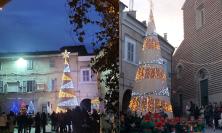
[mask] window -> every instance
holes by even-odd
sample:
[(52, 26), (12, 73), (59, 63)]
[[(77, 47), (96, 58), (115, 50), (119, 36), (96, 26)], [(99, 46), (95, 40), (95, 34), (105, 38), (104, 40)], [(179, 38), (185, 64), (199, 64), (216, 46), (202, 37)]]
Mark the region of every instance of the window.
[(0, 81), (0, 93), (3, 93), (4, 91), (3, 81)]
[(29, 81), (27, 81), (27, 92), (30, 92), (35, 91), (36, 86), (36, 82), (33, 80)]
[(50, 59), (49, 62), (49, 66), (51, 67), (55, 67), (55, 60), (54, 59)]
[(83, 70), (83, 74), (82, 72), (83, 78), (84, 83), (85, 82), (89, 81), (90, 77), (89, 71), (87, 70)]
[(81, 82), (91, 82), (92, 81), (91, 74), (92, 76), (91, 71), (91, 69), (87, 68), (83, 68), (85, 69), (81, 69), (81, 77), (80, 75), (81, 79)]
[(197, 7), (196, 12), (196, 28), (198, 29), (204, 25), (205, 21), (205, 14), (203, 4), (201, 4), (201, 5)]
[(33, 61), (31, 60), (27, 60), (27, 70), (32, 70), (33, 68)]
[(133, 44), (129, 42), (127, 44), (127, 60), (131, 62), (134, 62), (134, 44)]
[(55, 78), (53, 80), (52, 78), (49, 82), (48, 89), (48, 91), (51, 91), (56, 90), (57, 84), (57, 79)]
[(177, 65), (176, 69), (177, 79), (181, 79), (182, 77), (183, 67), (180, 63), (179, 65)]
[(125, 51), (125, 59), (130, 62), (133, 63), (135, 63), (135, 56), (136, 48), (135, 50), (136, 42), (128, 37), (126, 37), (125, 40), (125, 46), (126, 44)]
[(2, 62), (0, 62), (0, 70), (2, 70)]

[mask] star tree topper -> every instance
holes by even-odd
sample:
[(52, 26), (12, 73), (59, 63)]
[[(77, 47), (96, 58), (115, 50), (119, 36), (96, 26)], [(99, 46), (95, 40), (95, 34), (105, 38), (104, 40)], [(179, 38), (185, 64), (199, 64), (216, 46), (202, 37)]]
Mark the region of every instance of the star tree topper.
[(65, 64), (68, 64), (67, 60), (69, 57), (70, 52), (67, 52), (66, 48), (65, 50), (66, 51), (62, 53), (63, 57), (65, 60)]
[(65, 59), (69, 58), (69, 56), (70, 52), (66, 52), (68, 51), (66, 49), (65, 52), (62, 53), (64, 59), (65, 57)]

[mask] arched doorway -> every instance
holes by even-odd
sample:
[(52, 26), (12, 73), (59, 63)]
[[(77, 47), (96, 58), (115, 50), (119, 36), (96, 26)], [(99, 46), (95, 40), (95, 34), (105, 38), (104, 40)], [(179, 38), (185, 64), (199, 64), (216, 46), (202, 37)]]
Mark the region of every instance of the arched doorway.
[(201, 68), (198, 72), (199, 86), (200, 90), (199, 88), (200, 92), (200, 102), (202, 106), (208, 105), (209, 100), (208, 95), (208, 73), (206, 69), (202, 68), (202, 70)]
[(123, 96), (122, 105), (122, 111), (125, 112), (127, 111), (131, 97), (132, 91), (133, 90), (127, 89), (124, 94)]

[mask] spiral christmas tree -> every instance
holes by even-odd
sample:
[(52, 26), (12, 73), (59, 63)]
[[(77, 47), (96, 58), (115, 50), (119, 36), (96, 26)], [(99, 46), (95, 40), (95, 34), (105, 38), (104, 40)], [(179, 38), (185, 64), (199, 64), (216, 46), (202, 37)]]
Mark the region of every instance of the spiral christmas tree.
[(66, 52), (68, 51), (66, 49), (64, 53), (63, 52), (64, 64), (65, 64), (62, 77), (62, 83), (61, 88), (59, 92), (59, 96), (57, 108), (56, 112), (64, 112), (68, 109), (74, 108), (75, 106), (79, 105), (77, 99), (76, 95), (75, 94), (73, 82), (71, 76), (71, 74), (69, 64), (69, 56), (70, 52)]
[(149, 112), (159, 112), (160, 109), (164, 109), (164, 110), (168, 115), (172, 116), (172, 108), (169, 95), (169, 91), (167, 85), (167, 78), (166, 73), (163, 67), (163, 60), (161, 56), (161, 52), (160, 45), (156, 31), (153, 14), (152, 7), (152, 0), (151, 3), (150, 13), (147, 31), (147, 34), (144, 40), (143, 45), (142, 52), (141, 52), (139, 65), (136, 73), (134, 89), (133, 90), (132, 96), (129, 107), (132, 111), (140, 112), (144, 113)]

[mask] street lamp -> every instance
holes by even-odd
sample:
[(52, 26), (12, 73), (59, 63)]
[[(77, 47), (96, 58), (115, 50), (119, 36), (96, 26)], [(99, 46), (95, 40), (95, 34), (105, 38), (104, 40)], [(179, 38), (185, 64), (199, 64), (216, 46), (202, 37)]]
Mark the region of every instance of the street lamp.
[(19, 68), (23, 68), (27, 66), (27, 61), (22, 58), (19, 58), (16, 62), (17, 67)]

